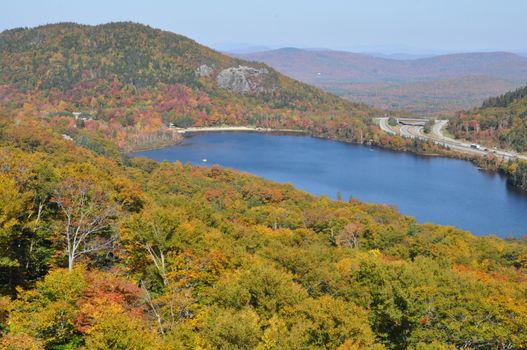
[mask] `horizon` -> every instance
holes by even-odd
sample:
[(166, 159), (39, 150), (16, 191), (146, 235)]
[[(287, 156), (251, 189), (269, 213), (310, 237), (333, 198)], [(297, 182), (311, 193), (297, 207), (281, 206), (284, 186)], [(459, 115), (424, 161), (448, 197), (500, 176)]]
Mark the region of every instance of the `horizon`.
[(209, 0), (201, 0), (190, 3), (175, 3), (165, 0), (159, 0), (149, 4), (139, 1), (115, 1), (111, 3), (95, 0), (89, 3), (72, 3), (61, 0), (51, 0), (44, 3), (33, 0), (23, 0), (5, 5), (5, 9), (0, 15), (0, 31), (21, 27), (33, 27), (62, 22), (94, 25), (112, 22), (131, 21), (183, 35), (219, 51), (230, 52), (243, 51), (249, 48), (263, 48), (274, 49), (288, 47), (307, 49), (315, 48), (342, 51), (382, 54), (386, 55), (403, 54), (422, 56), (469, 52), (491, 52), (500, 51), (527, 54), (527, 47), (523, 38), (527, 37), (527, 27), (519, 25), (527, 8), (527, 3), (517, 0), (508, 0), (506, 6), (491, 0), (450, 0), (439, 3), (427, 3), (421, 0), (400, 0), (396, 4), (387, 0), (375, 0), (366, 4), (355, 1), (332, 0), (323, 5), (314, 2), (293, 0), (281, 5), (277, 0), (247, 4), (239, 0), (219, 4)]
[(290, 49), (317, 52), (342, 52), (368, 55), (382, 58), (398, 60), (428, 58), (448, 55), (478, 53), (511, 53), (527, 58), (527, 50), (478, 49), (472, 50), (454, 51), (427, 49), (421, 49), (409, 47), (398, 47), (394, 45), (388, 46), (365, 46), (352, 49), (339, 49), (327, 47), (319, 47), (283, 46), (270, 46), (248, 43), (218, 43), (208, 44), (202, 43), (193, 38), (180, 33), (135, 21), (124, 20), (120, 21), (112, 21), (94, 24), (76, 22), (74, 21), (65, 21), (41, 24), (33, 26), (22, 26), (4, 29), (0, 33), (5, 31), (21, 29), (30, 29), (61, 24), (72, 24), (84, 26), (96, 26), (114, 23), (133, 23), (150, 27), (156, 30), (160, 30), (183, 36), (195, 41), (199, 44), (209, 47), (219, 52), (237, 55), (252, 54), (264, 52)]

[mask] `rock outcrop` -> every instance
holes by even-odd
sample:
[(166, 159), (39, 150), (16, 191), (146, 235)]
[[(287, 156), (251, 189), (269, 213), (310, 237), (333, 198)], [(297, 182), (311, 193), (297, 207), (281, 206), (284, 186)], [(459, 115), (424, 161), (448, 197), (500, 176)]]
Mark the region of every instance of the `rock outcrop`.
[(205, 64), (203, 64), (197, 68), (195, 72), (198, 77), (209, 77), (213, 72), (213, 68)]
[(257, 94), (274, 91), (275, 87), (268, 83), (269, 71), (265, 68), (256, 68), (239, 65), (241, 66), (227, 68), (221, 71), (217, 76), (216, 81), (218, 86), (237, 94), (241, 94), (245, 95), (250, 94)]

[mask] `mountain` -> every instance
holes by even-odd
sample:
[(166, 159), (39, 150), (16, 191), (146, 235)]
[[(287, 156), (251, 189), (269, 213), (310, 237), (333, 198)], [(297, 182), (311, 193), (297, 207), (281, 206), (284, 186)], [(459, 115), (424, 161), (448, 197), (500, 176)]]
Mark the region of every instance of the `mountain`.
[(504, 94), (500, 96), (488, 99), (483, 103), (481, 107), (468, 111), (459, 112), (451, 121), (448, 127), (450, 132), (457, 137), (492, 146), (497, 145), (503, 148), (513, 149), (519, 152), (527, 152), (527, 86)]
[[(450, 112), (459, 106), (466, 108), (477, 106), (486, 98), (518, 87), (527, 81), (527, 58), (510, 53), (502, 52), (452, 54), (416, 59), (387, 59), (369, 55), (338, 51), (310, 51), (292, 48), (282, 49), (238, 56), (250, 60), (266, 63), (289, 76), (338, 94), (356, 102), (371, 103), (378, 108), (393, 107), (401, 107), (412, 112), (433, 114)], [(461, 99), (452, 89), (452, 84), (458, 85), (462, 84), (465, 92)], [(420, 101), (424, 98), (430, 100), (431, 105), (424, 109), (415, 101), (411, 101), (415, 97)], [(421, 88), (434, 91), (434, 96), (423, 94), (415, 96), (413, 92), (419, 92)], [(474, 77), (485, 80), (486, 87), (483, 91), (479, 80)], [(400, 90), (399, 97), (389, 91)]]
[(297, 79), (313, 81), (332, 81), (366, 83), (410, 82), (457, 78), (465, 76), (484, 76), (515, 81), (527, 81), (527, 59), (518, 55), (506, 52), (472, 53), (451, 54), (417, 59), (389, 59), (363, 54), (340, 51), (316, 51), (291, 48), (285, 48), (276, 50), (260, 52), (241, 56), (246, 59), (263, 62)]
[(115, 23), (97, 26), (87, 26), (65, 23), (29, 29), (19, 29), (6, 31), (0, 34), (0, 49), (2, 66), (0, 82), (14, 86), (22, 90), (36, 89), (41, 90), (57, 89), (63, 92), (70, 91), (80, 84), (118, 81), (136, 89), (151, 88), (159, 84), (179, 84), (192, 88), (220, 94), (222, 89), (237, 94), (251, 96), (261, 101), (280, 103), (272, 99), (278, 95), (289, 95), (291, 105), (295, 106), (310, 95), (324, 103), (339, 102), (336, 98), (318, 91), (304, 84), (300, 84), (261, 64), (251, 63), (226, 56), (200, 45), (189, 39), (179, 35), (132, 23)]
[(518, 55), (504, 52), (482, 53), (468, 53), (444, 55), (418, 59), (404, 60), (385, 59), (364, 54), (336, 51), (312, 51), (290, 48), (276, 50), (244, 55), (243, 58), (266, 63), (287, 74), (298, 79), (314, 82), (321, 81), (338, 81), (363, 83), (382, 82), (409, 82), (426, 81), (479, 75), (515, 81), (527, 81), (527, 59)]
[[(335, 201), (229, 169), (148, 160), (123, 155), (124, 146), (153, 145), (172, 140), (168, 122), (183, 125), (247, 124), (300, 127), (320, 136), (350, 141), (360, 136), (375, 144), (385, 145), (394, 140), (402, 146), (428, 144), (377, 134), (369, 116), (379, 112), (345, 101), (285, 77), (265, 65), (229, 58), (180, 36), (129, 22), (94, 26), (63, 24), (0, 33), (0, 319), (0, 349), (124, 349), (128, 350), (207, 349), (522, 349), (527, 343), (527, 241), (477, 236), (453, 227), (420, 224), (390, 206), (368, 204), (352, 199)], [(516, 95), (488, 103), (501, 107)]]
[(186, 37), (133, 23), (113, 23), (95, 26), (61, 23), (29, 29), (24, 28), (5, 31), (0, 34), (0, 78), (1, 92), (5, 98), (25, 100), (36, 115), (45, 105), (51, 116), (72, 117), (71, 113), (78, 112), (88, 120), (89, 127), (106, 131), (106, 136), (117, 140), (122, 147), (129, 149), (155, 146), (157, 142), (171, 141), (171, 131), (166, 128), (170, 123), (182, 127), (192, 125), (252, 125), (277, 128), (313, 128), (321, 122), (321, 116), (331, 116), (348, 125), (349, 140), (359, 140), (367, 131), (366, 118), (379, 113), (362, 105), (354, 104), (287, 77), (264, 64), (245, 61), (227, 56), (205, 47)]

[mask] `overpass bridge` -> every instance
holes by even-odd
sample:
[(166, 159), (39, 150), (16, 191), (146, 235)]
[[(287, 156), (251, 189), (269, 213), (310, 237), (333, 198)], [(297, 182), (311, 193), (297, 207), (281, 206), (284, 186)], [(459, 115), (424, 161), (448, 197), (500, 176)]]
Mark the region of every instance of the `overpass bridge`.
[(428, 119), (418, 118), (396, 118), (398, 124), (402, 125), (413, 126), (420, 126), (424, 127), (427, 122), (428, 122)]

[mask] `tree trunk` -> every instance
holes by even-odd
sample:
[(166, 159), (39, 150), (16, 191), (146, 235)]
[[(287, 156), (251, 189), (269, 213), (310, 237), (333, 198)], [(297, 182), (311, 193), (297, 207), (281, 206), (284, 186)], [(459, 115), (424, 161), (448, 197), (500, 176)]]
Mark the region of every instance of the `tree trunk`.
[(70, 273), (73, 269), (74, 265), (74, 256), (68, 252), (68, 270)]

